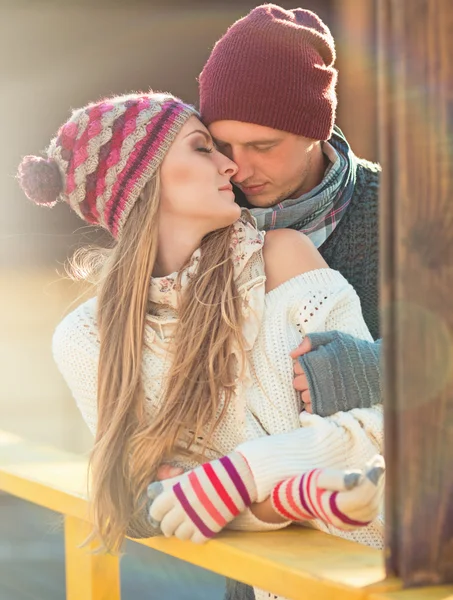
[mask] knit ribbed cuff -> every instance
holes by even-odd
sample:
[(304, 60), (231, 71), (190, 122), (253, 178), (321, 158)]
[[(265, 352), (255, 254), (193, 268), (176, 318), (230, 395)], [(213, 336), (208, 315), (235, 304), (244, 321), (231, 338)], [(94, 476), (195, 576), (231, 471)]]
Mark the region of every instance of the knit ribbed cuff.
[(380, 359), (381, 351), (381, 341), (373, 342), (356, 338), (348, 334), (336, 331), (309, 334), (312, 350), (298, 359), (307, 379), (309, 387), (312, 409), (315, 414), (325, 417), (340, 411), (347, 411), (357, 408), (368, 408), (382, 402), (381, 373)]
[(338, 428), (334, 429), (320, 417), (312, 416), (312, 419), (316, 420), (316, 427), (307, 427), (283, 434), (263, 437), (243, 443), (236, 450), (244, 456), (253, 474), (256, 486), (257, 496), (256, 502), (261, 502), (270, 496), (271, 492), (276, 484), (290, 477), (296, 476), (314, 468), (333, 467), (343, 468), (345, 444), (343, 436), (338, 434)]

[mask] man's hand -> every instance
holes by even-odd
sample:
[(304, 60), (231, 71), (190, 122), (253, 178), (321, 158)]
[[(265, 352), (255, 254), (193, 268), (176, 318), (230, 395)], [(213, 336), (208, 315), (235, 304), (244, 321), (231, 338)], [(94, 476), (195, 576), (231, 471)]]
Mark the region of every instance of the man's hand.
[(382, 402), (380, 355), (381, 351), (381, 339), (375, 342), (358, 338), (339, 331), (328, 331), (309, 334), (303, 341), (290, 355), (296, 362), (294, 369), (295, 377), (293, 385), (299, 391), (308, 412), (324, 417), (329, 416), (339, 411), (347, 411), (357, 408), (369, 408)]
[(304, 409), (309, 413), (313, 413), (311, 400), (308, 381), (306, 376), (297, 358), (311, 351), (312, 349), (311, 342), (309, 337), (305, 337), (302, 343), (289, 354), (294, 361), (294, 374), (293, 387), (300, 392), (301, 399), (304, 405)]

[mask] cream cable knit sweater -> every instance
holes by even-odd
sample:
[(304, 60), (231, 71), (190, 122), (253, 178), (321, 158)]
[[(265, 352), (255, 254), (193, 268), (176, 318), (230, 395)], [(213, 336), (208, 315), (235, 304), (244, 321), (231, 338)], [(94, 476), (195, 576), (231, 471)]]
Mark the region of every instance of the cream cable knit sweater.
[[(244, 332), (249, 347), (247, 376), (238, 384), (236, 400), (229, 408), (224, 421), (214, 436), (207, 457), (209, 461), (237, 449), (247, 458), (255, 478), (260, 500), (265, 499), (275, 484), (285, 478), (316, 467), (361, 468), (375, 453), (382, 453), (383, 439), (382, 407), (358, 409), (324, 418), (306, 413), (302, 410), (299, 394), (292, 388), (293, 366), (289, 353), (308, 332), (339, 330), (367, 340), (372, 340), (363, 319), (358, 296), (341, 274), (330, 269), (311, 271), (288, 281), (269, 293), (264, 293), (264, 269), (260, 244), (254, 239), (260, 234), (246, 225), (244, 239), (234, 246), (233, 257), (238, 262), (237, 281), (242, 296), (246, 320)], [(94, 435), (97, 421), (97, 370), (99, 343), (96, 321), (96, 298), (84, 303), (68, 315), (57, 327), (53, 340), (54, 358), (73, 395), (85, 421)], [(171, 359), (168, 345), (177, 322), (176, 311), (168, 294), (169, 278), (154, 280), (150, 300), (156, 315), (150, 316), (146, 327), (143, 360), (143, 381), (152, 419), (152, 411), (160, 406), (166, 373)], [(309, 525), (317, 529), (371, 546), (383, 547), (383, 520), (381, 516), (367, 527), (351, 532), (344, 532), (314, 519)], [(277, 529), (286, 525), (272, 525), (259, 521), (248, 509), (229, 526), (236, 529), (260, 530)], [(174, 464), (189, 469), (197, 465), (175, 455)], [(265, 592), (255, 589), (256, 600), (273, 597)]]

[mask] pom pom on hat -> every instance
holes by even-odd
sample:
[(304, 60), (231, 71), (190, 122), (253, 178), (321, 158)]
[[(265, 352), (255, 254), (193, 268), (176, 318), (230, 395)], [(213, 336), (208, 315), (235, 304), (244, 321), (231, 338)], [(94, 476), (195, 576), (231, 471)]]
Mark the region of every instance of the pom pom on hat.
[(57, 164), (53, 159), (46, 159), (35, 156), (25, 156), (19, 166), (17, 176), (21, 187), (27, 197), (35, 203), (39, 205), (51, 207), (57, 203), (59, 195), (63, 192), (63, 179)]

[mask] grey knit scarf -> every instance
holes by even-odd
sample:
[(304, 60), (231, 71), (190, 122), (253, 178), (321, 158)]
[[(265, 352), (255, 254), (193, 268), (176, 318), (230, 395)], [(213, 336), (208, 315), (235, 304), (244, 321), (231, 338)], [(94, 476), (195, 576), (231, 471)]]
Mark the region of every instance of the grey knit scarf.
[(357, 160), (341, 130), (335, 126), (333, 134), (328, 143), (336, 152), (332, 154), (332, 149), (324, 146), (324, 153), (333, 161), (328, 168), (321, 183), (310, 191), (295, 199), (287, 199), (276, 205), (268, 208), (255, 208), (250, 211), (257, 220), (258, 228), (266, 230), (282, 228), (289, 228), (296, 229), (308, 235), (318, 249), (335, 229), (349, 204), (353, 193), (356, 179)]

